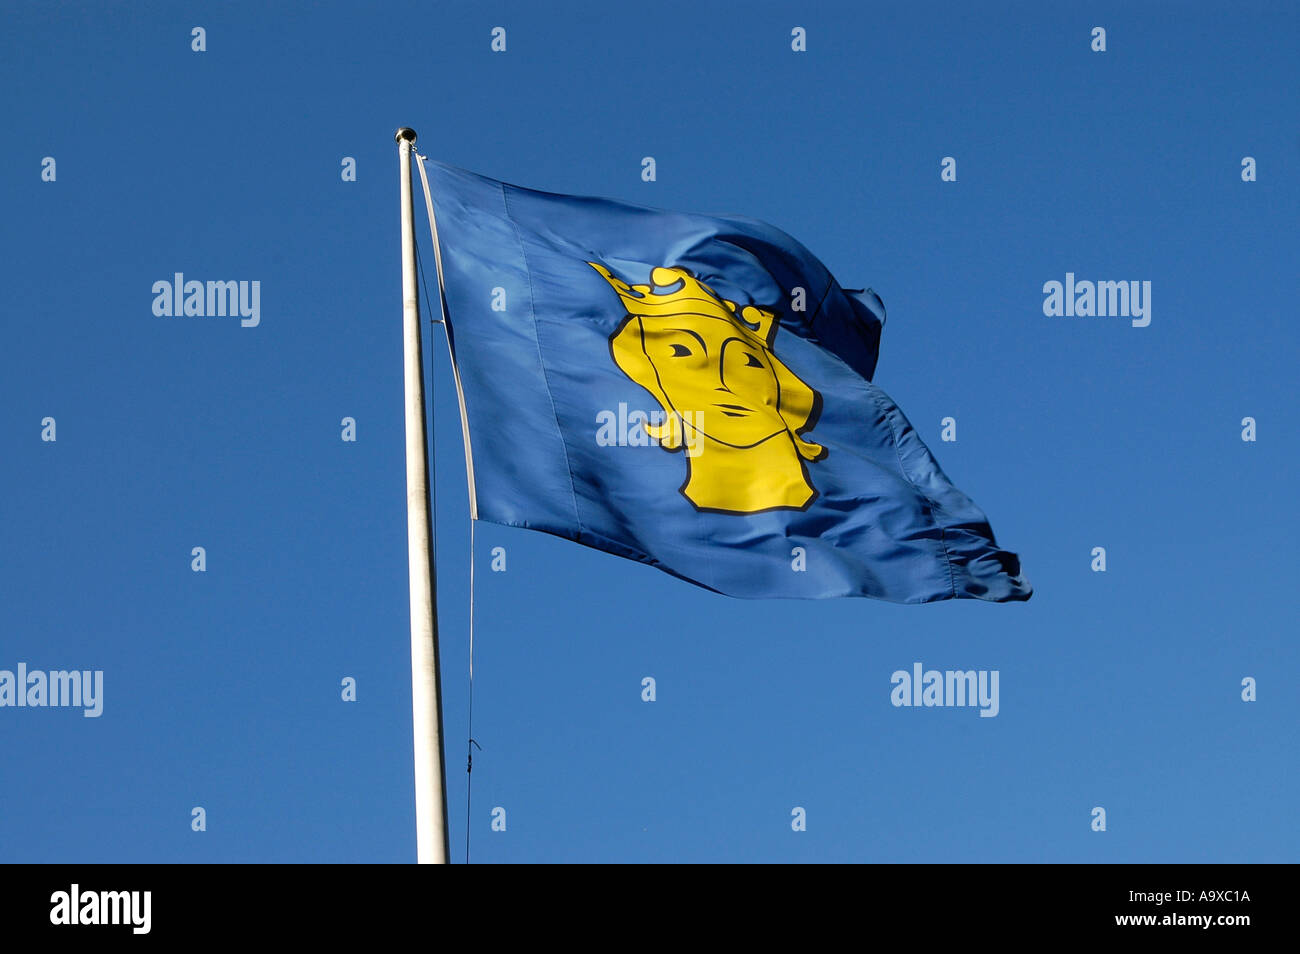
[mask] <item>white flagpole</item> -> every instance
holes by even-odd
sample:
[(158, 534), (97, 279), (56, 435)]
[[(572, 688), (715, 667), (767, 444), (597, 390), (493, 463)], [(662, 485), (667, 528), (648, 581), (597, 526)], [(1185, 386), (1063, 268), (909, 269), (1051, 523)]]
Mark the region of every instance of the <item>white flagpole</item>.
[(449, 845), (445, 791), (445, 770), (441, 726), (441, 696), (436, 606), (436, 585), (432, 555), (432, 528), (420, 318), (418, 301), (411, 162), (416, 133), (405, 126), (396, 132), (400, 163), (401, 199), (405, 430), (412, 679), (417, 850), (417, 863), (448, 863)]

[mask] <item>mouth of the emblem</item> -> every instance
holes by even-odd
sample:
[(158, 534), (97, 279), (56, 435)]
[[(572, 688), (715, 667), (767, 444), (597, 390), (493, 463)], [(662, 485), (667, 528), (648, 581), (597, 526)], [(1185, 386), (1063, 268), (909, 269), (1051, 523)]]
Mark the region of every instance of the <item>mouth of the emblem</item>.
[(742, 417), (753, 413), (753, 409), (742, 405), (718, 403), (713, 406), (720, 408), (725, 416), (734, 417)]

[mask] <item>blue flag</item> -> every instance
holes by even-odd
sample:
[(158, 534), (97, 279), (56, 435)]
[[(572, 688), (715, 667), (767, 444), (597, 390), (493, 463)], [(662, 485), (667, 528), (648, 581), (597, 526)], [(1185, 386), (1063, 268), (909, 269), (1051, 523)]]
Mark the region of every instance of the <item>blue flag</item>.
[(478, 518), (546, 532), (652, 566), (705, 588), (740, 598), (868, 596), (902, 603), (951, 599), (1026, 600), (1032, 593), (1015, 554), (998, 547), (984, 513), (951, 483), (895, 403), (872, 380), (886, 311), (873, 291), (845, 291), (817, 259), (789, 235), (754, 219), (657, 211), (610, 200), (537, 193), (431, 161), (427, 166), (435, 209), (448, 327), (464, 397)]

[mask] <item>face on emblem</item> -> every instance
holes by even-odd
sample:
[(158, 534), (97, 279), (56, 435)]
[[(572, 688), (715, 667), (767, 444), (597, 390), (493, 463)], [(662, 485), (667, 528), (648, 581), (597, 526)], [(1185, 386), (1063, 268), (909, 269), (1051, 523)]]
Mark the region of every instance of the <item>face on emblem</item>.
[(683, 268), (652, 268), (649, 285), (628, 285), (599, 264), (590, 263), (617, 292), (628, 316), (610, 340), (611, 355), (621, 371), (657, 398), (668, 423), (646, 428), (668, 451), (687, 446), (689, 477), (681, 490), (698, 508), (743, 513), (786, 507), (803, 508), (816, 496), (803, 462), (821, 459), (826, 450), (801, 436), (815, 424), (820, 402), (818, 394), (784, 365), (770, 347), (778, 327), (776, 312), (753, 306), (740, 307), (720, 297)]
[(736, 448), (750, 447), (786, 431), (789, 426), (780, 414), (781, 388), (770, 355), (759, 338), (733, 321), (713, 316), (684, 314), (670, 317), (641, 317), (628, 323), (629, 338), (621, 347), (639, 347), (665, 395), (668, 413), (694, 412), (688, 417), (706, 437)]

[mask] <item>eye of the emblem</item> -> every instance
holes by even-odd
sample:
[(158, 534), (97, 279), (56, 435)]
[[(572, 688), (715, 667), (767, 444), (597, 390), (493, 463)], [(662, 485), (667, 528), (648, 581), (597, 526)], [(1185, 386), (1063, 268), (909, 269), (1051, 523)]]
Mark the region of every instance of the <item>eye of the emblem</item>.
[(672, 344), (673, 349), (672, 356), (679, 357), (688, 356), (692, 354), (691, 350), (687, 346), (680, 344)]
[(763, 367), (762, 363), (751, 353), (745, 351), (746, 366), (759, 368)]

